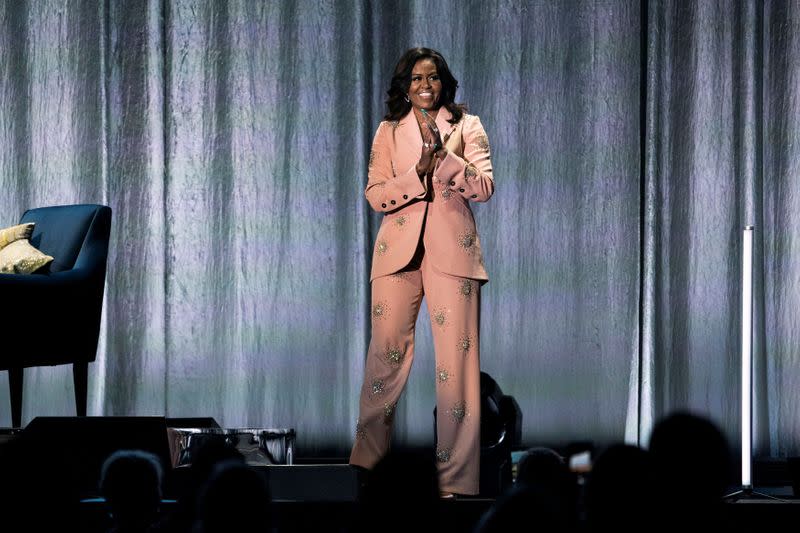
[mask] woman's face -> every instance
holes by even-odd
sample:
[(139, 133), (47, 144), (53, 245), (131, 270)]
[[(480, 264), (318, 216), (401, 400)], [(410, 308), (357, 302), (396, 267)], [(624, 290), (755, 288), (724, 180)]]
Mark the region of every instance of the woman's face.
[(414, 108), (428, 110), (437, 109), (439, 97), (442, 89), (442, 84), (438, 74), (436, 66), (432, 59), (428, 58), (424, 58), (417, 61), (412, 70), (410, 86), (408, 92), (408, 96), (411, 103)]

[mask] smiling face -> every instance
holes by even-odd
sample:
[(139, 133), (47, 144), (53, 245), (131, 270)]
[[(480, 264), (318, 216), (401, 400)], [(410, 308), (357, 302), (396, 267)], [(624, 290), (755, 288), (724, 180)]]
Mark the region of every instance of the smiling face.
[(420, 110), (423, 109), (430, 111), (439, 107), (438, 103), (442, 88), (442, 84), (435, 64), (431, 58), (423, 58), (416, 62), (411, 73), (411, 80), (408, 92), (409, 99), (413, 107)]

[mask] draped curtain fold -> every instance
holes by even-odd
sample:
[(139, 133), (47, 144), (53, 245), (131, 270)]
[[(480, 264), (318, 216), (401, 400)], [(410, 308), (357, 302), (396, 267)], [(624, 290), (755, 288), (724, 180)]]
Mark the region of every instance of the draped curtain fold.
[[(596, 2), (408, 0), (404, 2), (135, 0), (129, 1), (50, 0), (0, 3), (0, 226), (12, 225), (27, 207), (78, 202), (106, 203), (114, 212), (103, 326), (97, 362), (90, 366), (90, 415), (214, 416), (225, 427), (295, 427), (299, 454), (346, 454), (352, 439), (369, 329), (371, 244), (381, 220), (363, 200), (367, 158), (395, 61), (411, 45), (441, 50), (460, 83), (458, 98), (482, 119), (491, 143), (498, 192), (489, 203), (474, 208), (490, 278), (482, 293), (481, 337), (482, 367), (521, 405), (524, 443), (554, 445), (576, 440), (646, 442), (656, 420), (674, 409), (689, 409), (713, 418), (738, 445), (740, 238), (744, 224), (756, 225), (755, 415), (758, 453), (784, 456), (800, 449), (798, 347), (800, 192), (799, 96), (800, 10), (794, 1), (602, 1)], [(430, 323), (424, 305), (418, 319), (416, 361), (395, 418), (397, 440), (419, 444), (433, 441), (434, 367)], [(74, 414), (70, 369), (58, 367), (26, 370), (23, 417)], [(0, 376), (0, 426), (10, 423), (7, 379)]]
[(797, 34), (800, 12), (795, 1), (693, 2), (665, 1), (647, 3), (646, 96), (643, 175), (642, 316), (640, 440), (645, 441), (656, 419), (677, 408), (690, 409), (710, 417), (726, 431), (734, 446), (739, 446), (741, 270), (742, 229), (747, 225), (755, 225), (754, 303), (754, 442), (758, 454), (783, 455), (797, 452), (800, 438), (792, 413), (800, 400), (791, 382), (799, 376), (787, 363), (797, 357), (798, 262), (795, 257), (798, 220), (798, 153), (797, 133), (787, 128), (798, 112), (797, 66), (789, 59), (799, 52)]

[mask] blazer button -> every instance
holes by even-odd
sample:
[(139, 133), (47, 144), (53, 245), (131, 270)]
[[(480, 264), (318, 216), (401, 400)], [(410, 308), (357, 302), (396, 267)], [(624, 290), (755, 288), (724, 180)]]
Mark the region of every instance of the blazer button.
[(474, 198), (473, 199), (478, 197), (478, 195), (477, 194), (474, 194), (470, 196), (472, 197), (470, 198)]
[(459, 190), (460, 193), (464, 193), (465, 191), (465, 189), (461, 188)]
[(408, 199), (408, 195), (404, 194), (403, 197), (404, 200)]
[(390, 202), (393, 206), (394, 204), (395, 206), (396, 202), (395, 200), (391, 200)]
[(386, 203), (382, 203), (381, 205), (384, 209), (385, 207), (386, 209), (387, 205)]
[(449, 185), (451, 186), (455, 186), (455, 181), (450, 181)]

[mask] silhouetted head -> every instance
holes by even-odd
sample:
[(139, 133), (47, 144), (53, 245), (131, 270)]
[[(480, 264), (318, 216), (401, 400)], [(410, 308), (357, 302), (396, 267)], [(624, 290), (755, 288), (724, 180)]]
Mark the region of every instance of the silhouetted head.
[(552, 449), (544, 447), (533, 447), (523, 453), (517, 465), (516, 483), (534, 485), (546, 488), (556, 488), (560, 491), (567, 482), (570, 475), (569, 468), (562, 456)]
[(553, 516), (564, 516), (573, 514), (576, 505), (577, 489), (576, 477), (570, 470), (568, 464), (561, 455), (552, 449), (544, 447), (532, 447), (524, 453), (517, 464), (517, 473), (514, 485), (521, 487), (528, 487), (536, 497), (536, 504), (544, 502), (552, 508)]
[(163, 475), (162, 467), (158, 457), (151, 453), (138, 450), (119, 450), (108, 457), (102, 466), (100, 484), (101, 493), (105, 499), (114, 522), (118, 524), (136, 524), (143, 525), (151, 524), (156, 520), (160, 506)]
[(686, 412), (677, 412), (659, 421), (654, 428), (650, 440), (649, 448), (657, 482), (669, 491), (678, 490), (685, 496), (705, 500), (715, 500), (721, 497), (730, 481), (731, 455), (727, 441), (721, 431), (708, 419)]
[(211, 476), (201, 492), (197, 508), (198, 528), (201, 533), (211, 533), (237, 531), (264, 532), (270, 531), (272, 524), (271, 497), (266, 479), (262, 473), (237, 460), (227, 460), (218, 464), (213, 468)]
[(208, 480), (215, 466), (225, 461), (234, 461), (245, 465), (244, 456), (221, 435), (212, 435), (198, 441), (198, 445), (192, 447), (191, 465), (179, 468), (188, 468), (179, 487), (180, 493), (177, 506), (167, 517), (167, 521), (170, 525), (169, 529), (177, 531), (189, 531), (195, 521), (198, 493)]
[(731, 455), (725, 438), (721, 432), (710, 420), (685, 412), (671, 415), (658, 422), (651, 435), (649, 450), (654, 471), (655, 497), (655, 520), (665, 528), (672, 529), (685, 527), (688, 522), (696, 529), (719, 527), (723, 514), (722, 497), (730, 479)]
[(545, 531), (555, 533), (571, 531), (572, 518), (561, 505), (556, 494), (544, 489), (525, 484), (514, 486), (501, 495), (489, 509), (480, 519), (475, 529), (476, 533), (503, 533), (519, 531)]
[(395, 496), (424, 502), (438, 499), (438, 472), (431, 452), (426, 449), (403, 449), (391, 451), (381, 459), (371, 471), (368, 480), (367, 499), (378, 497), (382, 500), (387, 496)]
[(598, 456), (589, 475), (586, 492), (586, 505), (587, 515), (592, 531), (640, 531), (647, 528), (643, 526), (651, 520), (649, 506), (652, 496), (652, 475), (648, 452), (634, 445), (617, 444), (609, 447)]
[(413, 531), (420, 527), (429, 527), (438, 520), (439, 497), (438, 473), (431, 449), (407, 449), (391, 451), (379, 461), (368, 475), (362, 501), (362, 530), (372, 530), (379, 522), (381, 531)]
[(209, 436), (202, 441), (193, 454), (191, 465), (191, 476), (196, 488), (205, 483), (216, 465), (222, 462), (231, 460), (240, 462), (244, 464), (245, 460), (244, 456), (231, 444), (226, 441), (223, 436)]

